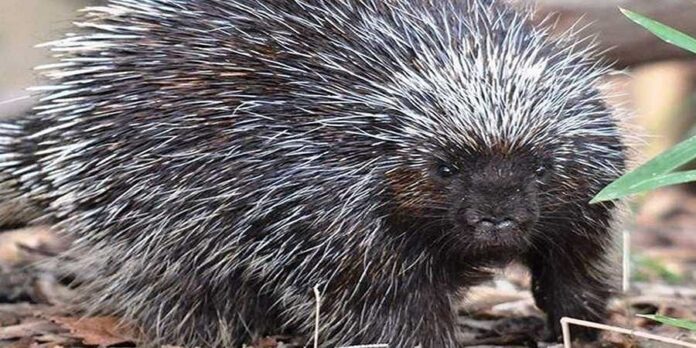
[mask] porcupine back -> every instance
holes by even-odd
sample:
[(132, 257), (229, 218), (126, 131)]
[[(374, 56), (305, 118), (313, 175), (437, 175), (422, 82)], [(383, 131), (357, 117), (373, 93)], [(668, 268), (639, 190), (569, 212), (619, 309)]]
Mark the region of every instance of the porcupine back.
[[(140, 323), (153, 323), (153, 336), (180, 343), (238, 344), (237, 338), (257, 335), (279, 328), (311, 332), (313, 302), (307, 291), (313, 286), (367, 277), (371, 280), (351, 289), (339, 289), (327, 307), (338, 306), (369, 295), (382, 302), (404, 294), (397, 288), (423, 281), (421, 276), (407, 271), (434, 262), (415, 241), (399, 242), (384, 233), (390, 209), (418, 200), (414, 183), (399, 177), (401, 168), (421, 169), (427, 149), (418, 146), (426, 139), (443, 139), (443, 146), (460, 145), (475, 148), (536, 146), (556, 142), (559, 160), (594, 169), (609, 162), (594, 158), (596, 152), (611, 155), (617, 150), (601, 143), (586, 153), (578, 153), (567, 139), (615, 132), (612, 122), (593, 113), (597, 97), (584, 86), (595, 83), (604, 71), (569, 41), (548, 41), (546, 32), (527, 26), (526, 15), (483, 0), (393, 1), (112, 0), (107, 6), (88, 8), (76, 33), (49, 44), (58, 61), (41, 69), (48, 84), (35, 89), (42, 98), (33, 115), (1, 126), (2, 179), (9, 197), (29, 201), (57, 222), (57, 227), (78, 238), (70, 254), (77, 268), (98, 274), (84, 286), (93, 308), (109, 308)], [(417, 323), (445, 313), (406, 313), (413, 316), (414, 326), (388, 327), (374, 338), (403, 336), (406, 343)], [(563, 99), (589, 97), (583, 113), (565, 114)], [(359, 325), (380, 320), (379, 313), (348, 313), (343, 320)], [(351, 342), (344, 332), (329, 326), (322, 331), (331, 343)], [(445, 346), (454, 339), (443, 334), (428, 346)]]

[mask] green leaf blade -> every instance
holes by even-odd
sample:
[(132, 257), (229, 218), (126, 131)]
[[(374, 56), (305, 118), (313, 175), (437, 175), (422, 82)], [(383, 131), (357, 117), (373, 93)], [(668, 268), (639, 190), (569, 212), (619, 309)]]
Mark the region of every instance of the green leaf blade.
[(661, 39), (671, 44), (696, 54), (696, 39), (680, 31), (632, 11), (620, 8), (620, 11), (627, 17)]
[(683, 141), (637, 168), (619, 178), (599, 192), (590, 203), (596, 203), (624, 197), (633, 194), (647, 191), (664, 186), (678, 184), (696, 180), (696, 171), (689, 171), (670, 173), (674, 170), (696, 159), (696, 136)]
[(656, 321), (669, 326), (685, 329), (696, 332), (696, 322), (680, 319), (673, 318), (656, 314), (654, 315), (639, 315), (637, 316), (642, 317)]

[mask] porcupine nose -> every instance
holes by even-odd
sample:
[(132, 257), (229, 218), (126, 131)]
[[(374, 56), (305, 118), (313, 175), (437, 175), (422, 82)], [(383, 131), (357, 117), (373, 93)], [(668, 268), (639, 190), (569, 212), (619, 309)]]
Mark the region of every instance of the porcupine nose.
[(508, 232), (516, 228), (516, 224), (517, 225), (513, 219), (506, 217), (484, 217), (475, 225), (477, 229), (483, 232)]
[(465, 215), (468, 224), (480, 232), (510, 232), (517, 228), (517, 224), (516, 220), (508, 216), (503, 215), (499, 216), (495, 215), (483, 215), (468, 213), (468, 211)]

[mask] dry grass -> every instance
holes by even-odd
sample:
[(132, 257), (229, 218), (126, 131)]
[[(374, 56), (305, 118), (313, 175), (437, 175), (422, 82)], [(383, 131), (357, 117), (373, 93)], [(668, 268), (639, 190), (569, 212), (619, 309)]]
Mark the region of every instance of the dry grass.
[(657, 335), (641, 331), (632, 330), (614, 326), (587, 321), (567, 317), (563, 317), (561, 321), (563, 337), (563, 344), (564, 348), (571, 348), (572, 338), (570, 332), (570, 324), (607, 331), (614, 332), (635, 337), (639, 337), (647, 339), (684, 347), (696, 348), (696, 344), (689, 343), (671, 338)]

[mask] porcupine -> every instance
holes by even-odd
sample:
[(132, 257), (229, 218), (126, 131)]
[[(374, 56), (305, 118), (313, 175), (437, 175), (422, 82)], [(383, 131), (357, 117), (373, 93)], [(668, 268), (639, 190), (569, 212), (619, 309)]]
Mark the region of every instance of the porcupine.
[[(81, 286), (88, 306), (117, 314), (144, 327), (152, 341), (199, 346), (231, 347), (268, 333), (285, 332), (308, 336), (314, 331), (314, 285), (321, 291), (319, 336), (322, 346), (387, 342), (392, 347), (455, 347), (456, 315), (453, 305), (463, 290), (491, 276), (489, 270), (517, 260), (530, 268), (536, 304), (547, 313), (552, 338), (558, 338), (560, 316), (601, 321), (611, 288), (606, 256), (611, 244), (612, 203), (589, 205), (592, 195), (623, 172), (625, 149), (614, 113), (603, 101), (597, 85), (608, 70), (576, 36), (551, 37), (548, 29), (530, 25), (530, 13), (494, 1), (472, 0), (276, 0), (112, 0), (106, 6), (88, 8), (77, 32), (49, 45), (58, 62), (40, 69), (48, 83), (35, 89), (41, 98), (32, 115), (1, 124), (1, 172), (5, 203), (19, 200), (44, 213), (57, 229), (77, 238), (68, 256), (75, 268), (93, 276)], [(591, 331), (577, 331), (583, 338), (592, 339)]]

